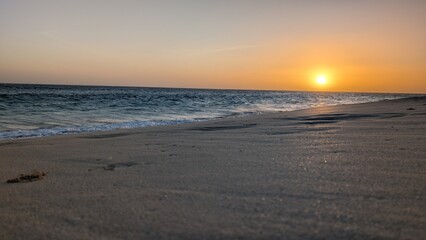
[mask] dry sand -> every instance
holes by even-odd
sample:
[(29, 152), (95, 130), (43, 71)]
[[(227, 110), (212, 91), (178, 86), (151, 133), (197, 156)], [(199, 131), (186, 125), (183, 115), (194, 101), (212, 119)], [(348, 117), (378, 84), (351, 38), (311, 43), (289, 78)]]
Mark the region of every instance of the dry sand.
[[(0, 142), (0, 239), (426, 239), (426, 97), (407, 99), (372, 103), (319, 108), (290, 112), (161, 127), (157, 127)], [(16, 178), (21, 174), (30, 174), (34, 169), (48, 173), (41, 180), (21, 183), (6, 183), (7, 179)]]

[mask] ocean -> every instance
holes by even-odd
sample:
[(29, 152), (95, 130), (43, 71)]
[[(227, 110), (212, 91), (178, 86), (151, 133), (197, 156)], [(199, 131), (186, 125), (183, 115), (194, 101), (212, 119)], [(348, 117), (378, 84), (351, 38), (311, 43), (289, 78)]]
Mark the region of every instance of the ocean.
[(213, 119), (283, 111), (288, 111), (320, 106), (368, 102), (414, 96), (406, 94), (341, 93), (309, 92), (279, 91), (220, 90), (190, 89), (162, 88), (83, 86), (34, 85), (0, 84), (0, 139), (11, 139), (37, 137), (106, 130), (176, 124)]

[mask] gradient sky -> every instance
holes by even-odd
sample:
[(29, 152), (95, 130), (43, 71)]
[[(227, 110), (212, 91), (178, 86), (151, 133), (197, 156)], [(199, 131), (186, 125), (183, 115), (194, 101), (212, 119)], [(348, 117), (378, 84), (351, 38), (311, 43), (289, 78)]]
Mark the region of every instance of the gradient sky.
[[(156, 1), (58, 0), (0, 0), (0, 83), (39, 83), (176, 87), (295, 90), (310, 90), (376, 92), (409, 92), (426, 93), (426, 0), (362, 0), (354, 1), (320, 0), (274, 1), (270, 0), (184, 1)], [(316, 85), (314, 79), (317, 74), (326, 74), (330, 83), (324, 86)]]

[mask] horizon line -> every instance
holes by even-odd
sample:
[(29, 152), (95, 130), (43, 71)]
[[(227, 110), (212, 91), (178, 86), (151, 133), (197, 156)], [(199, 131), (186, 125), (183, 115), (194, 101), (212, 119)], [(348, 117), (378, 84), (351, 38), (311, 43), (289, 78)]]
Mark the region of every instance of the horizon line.
[(396, 94), (417, 95), (426, 95), (426, 93), (401, 92), (377, 92), (345, 91), (338, 91), (316, 90), (288, 90), (266, 89), (253, 89), (231, 88), (214, 88), (192, 87), (165, 87), (145, 86), (123, 85), (103, 85), (81, 84), (70, 84), (48, 83), (10, 83), (6, 82), (4, 83), (0, 83), (0, 85), (30, 85), (53, 86), (76, 87), (94, 87), (127, 88), (141, 88), (164, 89), (177, 89), (200, 90), (210, 90), (233, 91), (254, 91), (277, 92), (299, 92), (322, 93), (356, 93), (363, 94), (361, 93), (370, 94)]

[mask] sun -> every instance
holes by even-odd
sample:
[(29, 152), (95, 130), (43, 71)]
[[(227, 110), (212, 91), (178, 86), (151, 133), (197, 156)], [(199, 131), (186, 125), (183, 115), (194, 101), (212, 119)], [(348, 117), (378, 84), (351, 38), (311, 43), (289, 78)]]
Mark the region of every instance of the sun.
[(324, 75), (318, 75), (316, 78), (316, 83), (320, 85), (324, 85), (327, 84), (327, 77)]

